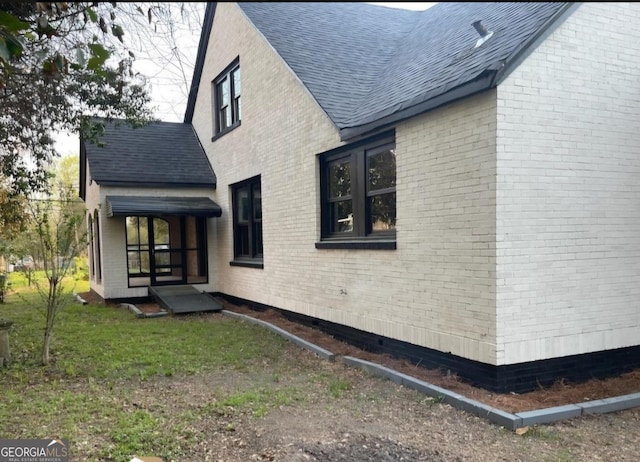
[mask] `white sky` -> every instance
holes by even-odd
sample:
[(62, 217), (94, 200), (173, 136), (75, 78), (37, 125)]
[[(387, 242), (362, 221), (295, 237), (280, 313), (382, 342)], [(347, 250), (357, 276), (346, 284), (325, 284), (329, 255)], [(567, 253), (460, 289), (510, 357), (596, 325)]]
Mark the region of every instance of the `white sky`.
[[(151, 89), (152, 105), (157, 107), (156, 115), (160, 120), (177, 122), (182, 120), (182, 116), (186, 107), (186, 98), (166, 81), (162, 79), (163, 73), (161, 66), (152, 59), (146, 59), (137, 53), (136, 67), (138, 71), (151, 78)], [(62, 155), (79, 155), (79, 140), (76, 134), (71, 135), (60, 133), (56, 138), (56, 146)], [(395, 3), (383, 2), (375, 2), (371, 4), (411, 10), (424, 10), (435, 4), (434, 2), (399, 2)], [(198, 30), (193, 33), (185, 35), (183, 38), (186, 42), (183, 49), (193, 54), (192, 61), (194, 63), (200, 34)]]

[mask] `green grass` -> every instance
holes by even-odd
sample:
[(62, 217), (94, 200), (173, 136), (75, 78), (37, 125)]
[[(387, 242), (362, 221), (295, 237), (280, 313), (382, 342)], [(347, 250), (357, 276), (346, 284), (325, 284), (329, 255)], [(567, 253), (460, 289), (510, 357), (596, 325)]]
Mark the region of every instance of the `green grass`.
[(38, 295), (32, 290), (8, 297), (8, 302), (0, 306), (0, 317), (14, 321), (10, 335), (13, 365), (8, 373), (23, 382), (26, 376), (46, 374), (61, 378), (91, 378), (112, 381), (133, 378), (147, 379), (156, 376), (171, 376), (175, 374), (191, 374), (224, 366), (242, 368), (248, 360), (265, 357), (267, 361), (277, 358), (285, 342), (280, 337), (266, 333), (260, 328), (228, 319), (213, 323), (208, 321), (209, 317), (196, 315), (142, 319), (135, 318), (128, 310), (111, 306), (83, 305), (72, 302), (58, 314), (51, 351), (54, 361), (49, 368), (37, 368), (44, 331), (44, 313), (36, 307), (41, 303)]
[(338, 379), (335, 379), (330, 382), (329, 386), (329, 390), (332, 396), (336, 398), (340, 397), (347, 391), (351, 390), (352, 386), (350, 382)]
[[(301, 394), (296, 388), (279, 386), (274, 378), (286, 373), (292, 366), (282, 359), (287, 342), (282, 338), (258, 326), (215, 314), (138, 319), (127, 309), (109, 305), (82, 305), (72, 300), (60, 313), (55, 326), (51, 351), (52, 363), (46, 367), (39, 364), (44, 330), (44, 314), (38, 307), (43, 303), (34, 288), (27, 287), (20, 274), (13, 273), (10, 293), (0, 308), (0, 318), (15, 321), (10, 331), (11, 365), (0, 370), (0, 388), (4, 391), (0, 404), (0, 433), (6, 438), (34, 438), (57, 437), (69, 439), (72, 443), (89, 445), (87, 460), (129, 460), (135, 455), (155, 454), (168, 460), (178, 458), (190, 447), (189, 412), (179, 421), (166, 422), (173, 418), (166, 409), (138, 408), (132, 404), (130, 395), (136, 384), (183, 378), (211, 371), (242, 374), (268, 371), (265, 382), (274, 385), (243, 391), (220, 391), (221, 398), (203, 404), (211, 411), (236, 414), (247, 413), (259, 418), (275, 407), (289, 403)], [(77, 293), (88, 290), (86, 282), (69, 280)]]
[(206, 406), (204, 410), (204, 414), (213, 413), (221, 415), (234, 415), (240, 413), (250, 413), (253, 417), (260, 418), (266, 416), (271, 408), (287, 405), (296, 400), (300, 400), (302, 395), (299, 389), (292, 387), (275, 389), (267, 388), (253, 389), (232, 394), (219, 401)]

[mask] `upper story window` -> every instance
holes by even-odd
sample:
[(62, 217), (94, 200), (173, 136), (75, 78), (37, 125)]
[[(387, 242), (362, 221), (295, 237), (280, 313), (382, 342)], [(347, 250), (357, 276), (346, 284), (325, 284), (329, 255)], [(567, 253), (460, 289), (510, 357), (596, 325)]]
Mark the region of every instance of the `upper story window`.
[(396, 158), (394, 134), (389, 132), (374, 138), (330, 151), (320, 156), (322, 241), (315, 245), (319, 248), (366, 248), (395, 249), (396, 203)]
[(213, 81), (214, 111), (214, 119), (215, 129), (214, 138), (223, 134), (231, 130), (240, 124), (241, 118), (241, 76), (240, 72), (239, 59), (237, 58)]

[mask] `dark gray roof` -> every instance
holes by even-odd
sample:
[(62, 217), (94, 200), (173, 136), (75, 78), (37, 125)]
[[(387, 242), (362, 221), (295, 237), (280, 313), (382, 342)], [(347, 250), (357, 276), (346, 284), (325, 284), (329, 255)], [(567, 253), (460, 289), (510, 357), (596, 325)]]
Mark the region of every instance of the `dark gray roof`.
[[(410, 11), (359, 3), (264, 3), (240, 2), (239, 7), (301, 80), (341, 132), (344, 139), (432, 108), (495, 86), (501, 77), (542, 34), (556, 24), (571, 4), (562, 3), (439, 3), (424, 11)], [(479, 36), (471, 24), (478, 19), (495, 35), (478, 49), (474, 47)], [(210, 14), (202, 32), (208, 37), (215, 8), (213, 4), (208, 4)], [(201, 74), (204, 55), (201, 48), (193, 79)], [(191, 121), (193, 108), (190, 103), (184, 121)], [(190, 102), (196, 97), (192, 91)]]
[(181, 187), (216, 187), (216, 178), (205, 153), (191, 125), (183, 123), (163, 122), (153, 123), (140, 128), (133, 128), (120, 120), (105, 124), (105, 135), (99, 139), (103, 147), (87, 142), (83, 143), (90, 169), (91, 178), (101, 185), (109, 185)]
[(159, 197), (137, 196), (106, 196), (106, 208), (108, 217), (119, 216), (176, 215), (183, 215), (209, 217), (221, 217), (221, 210), (220, 206), (210, 199), (205, 197)]

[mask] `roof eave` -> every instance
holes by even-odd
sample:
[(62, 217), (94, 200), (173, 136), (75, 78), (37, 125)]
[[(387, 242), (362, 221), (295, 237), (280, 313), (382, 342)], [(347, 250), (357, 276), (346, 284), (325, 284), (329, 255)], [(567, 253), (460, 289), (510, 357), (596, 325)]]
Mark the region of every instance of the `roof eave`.
[(468, 82), (453, 89), (407, 108), (376, 120), (362, 125), (340, 129), (340, 136), (342, 141), (347, 141), (388, 127), (402, 121), (445, 105), (474, 95), (498, 86), (516, 68), (521, 64), (538, 45), (543, 41), (579, 7), (581, 3), (567, 3), (547, 20), (540, 29), (508, 58), (502, 63), (496, 63), (481, 74), (481, 77)]
[(194, 70), (184, 117), (184, 122), (190, 124), (193, 119), (197, 94), (199, 88), (211, 30), (215, 14), (217, 2), (208, 2), (205, 12), (198, 49)]
[(104, 180), (93, 178), (94, 181), (101, 186), (120, 187), (145, 188), (186, 188), (190, 189), (199, 188), (211, 188), (216, 189), (217, 185), (215, 182), (211, 183), (178, 183), (156, 182), (122, 181)]
[(357, 137), (383, 129), (396, 124), (402, 121), (451, 103), (477, 94), (492, 88), (495, 76), (495, 72), (485, 73), (479, 78), (457, 87), (447, 92), (434, 97), (428, 100), (368, 123), (358, 126), (341, 128), (340, 133), (341, 141), (347, 141)]
[(80, 141), (79, 164), (79, 196), (84, 202), (86, 199), (86, 183), (87, 179), (86, 174), (87, 160), (86, 151), (86, 147), (83, 139), (81, 137)]
[(579, 8), (582, 2), (567, 2), (539, 28), (539, 30), (534, 34), (510, 55), (496, 74), (495, 79), (494, 86), (497, 86), (505, 80), (510, 74), (515, 69), (550, 35), (574, 12)]

